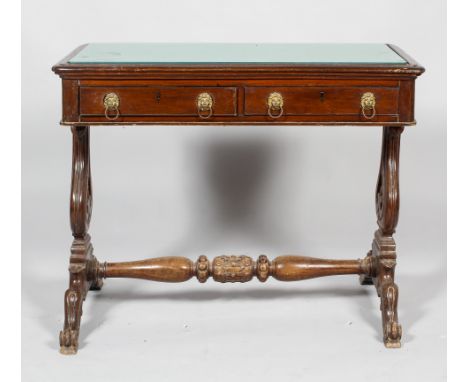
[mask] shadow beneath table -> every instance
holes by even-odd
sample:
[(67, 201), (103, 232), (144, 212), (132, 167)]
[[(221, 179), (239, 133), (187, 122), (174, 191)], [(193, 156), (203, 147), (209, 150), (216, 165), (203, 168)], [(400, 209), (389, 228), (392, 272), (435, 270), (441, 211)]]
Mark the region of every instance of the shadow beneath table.
[(295, 200), (298, 185), (285, 187), (286, 192), (280, 194), (273, 189), (276, 184), (289, 184), (293, 172), (302, 172), (296, 167), (285, 169), (284, 160), (291, 156), (298, 160), (306, 149), (311, 150), (303, 141), (295, 140), (290, 144), (286, 144), (281, 139), (270, 134), (255, 136), (246, 133), (246, 136), (238, 135), (216, 136), (211, 138), (195, 139), (187, 144), (184, 150), (184, 158), (186, 177), (184, 188), (186, 192), (189, 220), (186, 235), (163, 251), (165, 255), (174, 256), (192, 254), (199, 255), (211, 249), (216, 248), (232, 238), (245, 238), (245, 242), (250, 241), (262, 243), (266, 247), (280, 248), (296, 246), (298, 239), (289, 221), (295, 221), (296, 216), (289, 216), (289, 220), (285, 220), (284, 210), (288, 205), (288, 200)]

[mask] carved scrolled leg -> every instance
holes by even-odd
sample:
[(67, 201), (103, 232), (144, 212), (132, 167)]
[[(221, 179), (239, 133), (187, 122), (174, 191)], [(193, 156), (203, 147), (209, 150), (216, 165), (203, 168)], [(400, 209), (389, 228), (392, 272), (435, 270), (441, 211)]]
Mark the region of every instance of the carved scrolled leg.
[(89, 127), (80, 126), (72, 128), (73, 140), (72, 175), (72, 180), (70, 202), (70, 222), (74, 239), (72, 244), (69, 269), (70, 277), (69, 287), (65, 293), (64, 303), (65, 307), (65, 318), (63, 331), (60, 332), (60, 350), (62, 354), (75, 354), (77, 350), (83, 302), (89, 289), (100, 289), (102, 285), (102, 278), (100, 274), (100, 264), (94, 256), (90, 237), (87, 233), (91, 217), (92, 203), (92, 192), (89, 153)]
[(377, 260), (377, 276), (374, 282), (381, 300), (380, 308), (382, 315), (383, 338), (385, 346), (389, 348), (399, 348), (401, 345), (402, 328), (398, 321), (398, 311), (397, 313), (399, 291), (397, 286), (394, 281), (394, 276), (396, 264), (396, 246), (393, 238), (383, 235), (379, 229), (375, 234), (373, 246), (373, 251), (376, 255)]
[(65, 314), (64, 327), (60, 334), (60, 352), (63, 354), (76, 354), (78, 346), (78, 340), (82, 311), (82, 305), (85, 298), (89, 285), (87, 274), (87, 261), (82, 259), (91, 256), (92, 249), (90, 238), (87, 234), (83, 239), (75, 239), (72, 245), (71, 252), (71, 262), (69, 266), (70, 279), (69, 286), (65, 293), (64, 302)]
[(84, 288), (83, 284), (86, 282), (84, 278), (85, 274), (85, 269), (83, 264), (71, 264), (69, 269), (70, 271), (70, 286), (65, 293), (64, 301), (65, 313), (65, 318), (63, 331), (60, 332), (60, 352), (63, 354), (76, 354), (78, 347), (78, 341), (82, 311), (82, 306), (84, 298), (83, 294)]
[[(385, 346), (389, 348), (399, 348), (403, 329), (398, 321), (397, 305), (398, 301), (398, 288), (394, 281), (394, 276), (396, 264), (396, 247), (393, 235), (398, 222), (399, 206), (399, 159), (400, 137), (404, 127), (383, 127), (383, 135), (380, 168), (377, 184), (375, 201), (376, 205), (377, 221), (379, 228), (375, 233), (371, 251), (368, 255), (375, 271), (372, 277), (372, 282), (375, 286), (381, 301), (383, 336)], [(361, 283), (370, 283), (370, 276), (361, 276)]]
[(381, 295), (381, 306), (383, 326), (383, 333), (385, 346), (389, 348), (399, 348), (401, 345), (402, 328), (398, 321), (397, 305), (398, 301), (398, 288), (396, 284), (392, 282), (382, 286)]
[(74, 354), (77, 352), (80, 321), (81, 316), (82, 302), (83, 300), (80, 292), (70, 289), (65, 292), (65, 322), (63, 331), (60, 332), (60, 350), (62, 354)]

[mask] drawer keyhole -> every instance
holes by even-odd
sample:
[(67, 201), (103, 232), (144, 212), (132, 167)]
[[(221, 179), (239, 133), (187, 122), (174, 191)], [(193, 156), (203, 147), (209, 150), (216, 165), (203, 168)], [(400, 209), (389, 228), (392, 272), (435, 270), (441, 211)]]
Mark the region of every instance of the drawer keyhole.
[(323, 102), (324, 102), (325, 98), (325, 93), (326, 92), (322, 91), (320, 93), (320, 101)]
[(161, 97), (161, 95), (159, 91), (157, 91), (155, 96), (156, 100), (156, 102), (158, 102), (159, 104)]

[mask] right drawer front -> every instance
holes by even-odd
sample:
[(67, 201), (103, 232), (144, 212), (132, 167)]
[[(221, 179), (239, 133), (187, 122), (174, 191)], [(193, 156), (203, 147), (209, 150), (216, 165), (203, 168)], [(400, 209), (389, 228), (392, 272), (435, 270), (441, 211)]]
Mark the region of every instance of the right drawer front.
[(283, 99), (283, 115), (361, 115), (361, 98), (364, 93), (369, 92), (374, 94), (376, 102), (376, 116), (383, 115), (398, 115), (398, 87), (330, 87), (298, 86), (296, 87), (245, 87), (245, 115), (268, 115), (268, 99), (271, 93), (280, 93)]

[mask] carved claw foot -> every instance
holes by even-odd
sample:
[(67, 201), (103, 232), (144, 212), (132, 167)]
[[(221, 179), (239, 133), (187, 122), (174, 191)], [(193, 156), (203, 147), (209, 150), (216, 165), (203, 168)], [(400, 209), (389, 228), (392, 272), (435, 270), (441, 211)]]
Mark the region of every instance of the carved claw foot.
[(384, 343), (387, 348), (401, 348), (402, 327), (398, 322), (397, 304), (398, 302), (398, 288), (396, 284), (392, 283), (386, 285), (382, 288), (381, 299), (381, 304), (383, 328), (383, 337)]
[(74, 330), (67, 328), (60, 332), (60, 337), (59, 335), (60, 343), (60, 353), (66, 355), (72, 355), (77, 353), (79, 332), (78, 330)]

